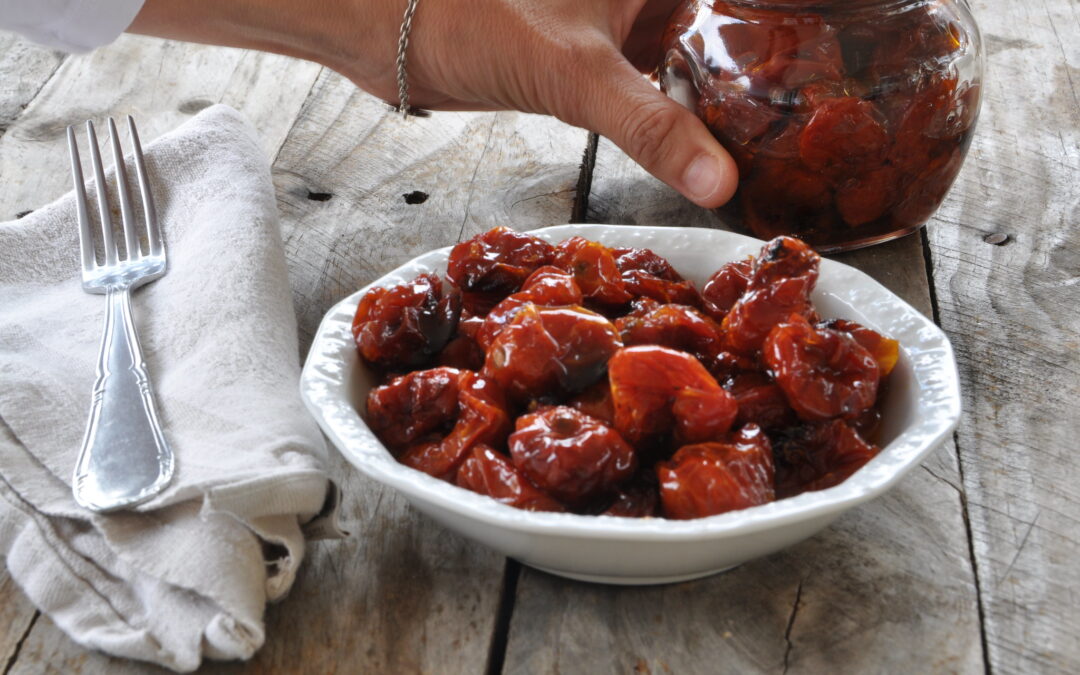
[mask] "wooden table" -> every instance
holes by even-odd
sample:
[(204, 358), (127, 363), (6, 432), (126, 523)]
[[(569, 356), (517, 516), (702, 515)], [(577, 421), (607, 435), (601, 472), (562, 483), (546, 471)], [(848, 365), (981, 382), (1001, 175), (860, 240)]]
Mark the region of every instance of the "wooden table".
[[(346, 541), (315, 544), (291, 596), (267, 611), (268, 643), (249, 664), (207, 664), (205, 671), (446, 673), (989, 672), (1080, 672), (1080, 420), (1080, 293), (1080, 21), (1075, 0), (1029, 3), (975, 0), (990, 59), (982, 118), (966, 165), (942, 209), (921, 234), (838, 258), (868, 272), (942, 325), (956, 346), (964, 392), (964, 416), (955, 437), (884, 497), (855, 510), (804, 543), (710, 579), (662, 587), (620, 588), (574, 583), (523, 567), (428, 522), (397, 496), (335, 459), (330, 470), (345, 490)], [(547, 118), (518, 114), (442, 114), (405, 123), (333, 72), (284, 57), (128, 37), (90, 55), (69, 57), (0, 36), (0, 221), (41, 206), (69, 190), (64, 128), (74, 121), (133, 113), (147, 139), (169, 130), (212, 102), (225, 102), (244, 112), (258, 128), (273, 165), (303, 349), (307, 348), (319, 318), (333, 302), (413, 256), (501, 224), (521, 229), (566, 222), (723, 226), (636, 167), (609, 142)], [(145, 665), (113, 660), (75, 645), (28, 603), (0, 571), (0, 664), (4, 673), (144, 671)]]

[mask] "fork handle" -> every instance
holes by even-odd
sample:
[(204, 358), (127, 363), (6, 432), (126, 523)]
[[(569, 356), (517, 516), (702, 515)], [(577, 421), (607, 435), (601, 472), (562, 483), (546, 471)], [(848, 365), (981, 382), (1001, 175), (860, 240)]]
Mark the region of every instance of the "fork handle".
[(147, 501), (165, 488), (172, 478), (174, 465), (173, 455), (161, 431), (150, 382), (132, 316), (129, 287), (116, 287), (107, 290), (107, 310), (88, 422), (74, 477), (73, 490), (76, 501), (83, 507), (100, 512), (115, 510)]

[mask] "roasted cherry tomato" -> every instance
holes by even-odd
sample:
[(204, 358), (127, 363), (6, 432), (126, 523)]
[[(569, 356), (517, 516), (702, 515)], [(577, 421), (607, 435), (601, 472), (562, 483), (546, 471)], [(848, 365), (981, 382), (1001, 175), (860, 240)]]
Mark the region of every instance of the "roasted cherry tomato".
[(524, 304), (530, 302), (538, 306), (546, 307), (580, 305), (583, 301), (583, 295), (571, 275), (565, 271), (553, 266), (546, 266), (536, 270), (522, 285), (522, 289), (503, 300), (488, 313), (477, 335), (477, 341), (484, 350), (488, 349), (498, 334)]
[(654, 471), (640, 472), (638, 476), (622, 487), (617, 491), (615, 499), (601, 515), (636, 518), (660, 517), (659, 490)]
[(752, 259), (746, 259), (727, 263), (714, 273), (702, 288), (701, 295), (705, 311), (716, 321), (722, 321), (726, 315), (747, 289), (752, 271)]
[(586, 299), (599, 304), (613, 306), (624, 305), (634, 297), (626, 290), (612, 250), (601, 244), (578, 237), (571, 237), (558, 244), (555, 250), (554, 265), (572, 274)]
[(605, 377), (569, 400), (569, 405), (582, 412), (601, 421), (610, 426), (614, 426), (614, 407), (611, 394), (611, 386)]
[(373, 389), (369, 393), (366, 404), (368, 424), (382, 442), (393, 451), (401, 451), (430, 434), (443, 435), (451, 429), (458, 416), (459, 386), (461, 371), (453, 368), (442, 367), (428, 370), (416, 371), (396, 378), (387, 384)]
[(664, 516), (673, 519), (690, 519), (710, 516), (766, 503), (774, 499), (774, 469), (772, 451), (769, 441), (762, 430), (755, 425), (746, 425), (727, 442), (713, 442), (684, 446), (677, 451), (670, 461), (658, 463), (656, 467)]
[(662, 303), (671, 303), (698, 306), (700, 302), (700, 296), (692, 284), (681, 277), (674, 269), (667, 260), (648, 249), (640, 248), (616, 248), (612, 250), (626, 290), (633, 296), (652, 298)]
[(382, 369), (397, 370), (418, 366), (427, 362), (446, 345), (455, 330), (461, 310), (461, 297), (454, 289), (444, 295), (439, 277), (429, 274), (421, 274), (412, 281), (387, 288), (374, 288), (361, 298), (352, 325), (352, 333), (360, 354), (366, 361)]
[(668, 304), (660, 306), (641, 316), (629, 315), (614, 321), (624, 345), (659, 345), (688, 352), (696, 357), (704, 364), (711, 364), (722, 349), (721, 330), (719, 325), (711, 319), (693, 308), (685, 305)]
[(515, 401), (521, 402), (554, 394), (579, 392), (603, 377), (608, 359), (621, 345), (616, 328), (604, 317), (579, 307), (543, 308), (528, 303), (520, 308), (512, 322), (506, 325), (494, 340), (488, 352), (483, 373), (501, 385)]
[(841, 483), (879, 453), (879, 449), (861, 438), (857, 432), (842, 420), (833, 420), (829, 422), (801, 426), (777, 436), (775, 443), (777, 470), (776, 485), (778, 498), (786, 498), (806, 491), (821, 490)]
[(760, 372), (745, 372), (735, 376), (725, 386), (734, 396), (738, 404), (737, 424), (755, 424), (765, 429), (791, 426), (797, 422), (797, 418), (782, 389), (765, 374)]
[[(391, 448), (401, 449), (401, 440), (410, 444), (398, 458), (401, 463), (442, 479), (452, 480), (467, 451), (478, 443), (498, 445), (504, 441), (510, 430), (510, 420), (506, 412), (502, 392), (496, 384), (472, 372), (443, 368), (409, 374), (373, 391), (369, 396), (368, 421), (382, 440), (399, 442)], [(413, 395), (411, 391), (423, 390), (425, 380), (439, 381), (455, 371), (457, 380), (457, 400), (454, 409), (450, 410), (448, 390), (438, 389), (438, 395), (429, 400)], [(448, 426), (452, 427), (443, 437), (439, 437)]]
[(581, 506), (598, 497), (610, 494), (636, 471), (637, 464), (634, 450), (613, 428), (569, 406), (546, 407), (518, 418), (515, 431), (510, 435), (508, 443), (513, 464), (533, 483), (566, 504)]
[(899, 358), (899, 343), (853, 321), (842, 319), (832, 319), (820, 323), (818, 327), (833, 329), (850, 335), (873, 356), (878, 365), (881, 377), (886, 377), (892, 372)]
[(734, 398), (722, 388), (696, 358), (685, 353), (657, 346), (627, 347), (617, 352), (608, 364), (615, 415), (615, 428), (632, 444), (648, 443), (660, 436), (672, 435), (681, 444), (720, 439), (730, 427), (737, 413), (737, 405)]
[(845, 97), (825, 100), (814, 112), (801, 136), (800, 143), (800, 157), (807, 167), (836, 179), (844, 179), (881, 165), (890, 147), (890, 139), (883, 125), (884, 120), (871, 102), (854, 97)]
[(500, 299), (518, 290), (529, 275), (538, 268), (551, 263), (554, 251), (551, 245), (535, 237), (517, 232), (505, 227), (497, 227), (454, 246), (449, 256), (447, 274), (449, 282), (465, 291), (495, 295)]
[(487, 495), (500, 502), (523, 510), (560, 512), (566, 509), (550, 496), (528, 481), (514, 465), (505, 457), (486, 445), (481, 444), (473, 447), (468, 453), (456, 475), (456, 484), (461, 487), (483, 495)]
[(813, 315), (810, 294), (817, 280), (820, 257), (802, 241), (789, 237), (777, 237), (764, 246), (760, 255), (754, 259), (750, 281), (746, 291), (723, 319), (725, 347), (734, 353), (749, 355), (760, 349), (765, 337), (776, 324), (794, 314)]
[(838, 417), (853, 418), (872, 406), (875, 401), (880, 377), (878, 364), (870, 353), (848, 334), (826, 328), (816, 329), (802, 316), (792, 315), (787, 322), (776, 325), (766, 338), (762, 351), (762, 358), (799, 417), (809, 421), (818, 421)]

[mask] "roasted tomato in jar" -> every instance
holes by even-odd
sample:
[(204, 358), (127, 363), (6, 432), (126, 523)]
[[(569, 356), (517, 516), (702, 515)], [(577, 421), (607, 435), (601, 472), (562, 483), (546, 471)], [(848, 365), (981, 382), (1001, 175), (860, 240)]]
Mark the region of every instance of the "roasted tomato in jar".
[(665, 517), (675, 519), (690, 519), (710, 516), (763, 504), (774, 500), (774, 466), (771, 446), (763, 431), (754, 425), (746, 425), (727, 442), (711, 442), (684, 446), (677, 451), (670, 461), (658, 463), (656, 471), (660, 484), (660, 496)]
[(663, 90), (698, 115), (735, 159), (741, 176), (736, 202), (744, 227), (760, 238), (796, 234), (824, 253), (867, 245), (901, 236), (920, 226), (937, 209), (956, 176), (972, 136), (979, 105), (982, 62), (979, 33), (966, 3), (955, 0), (900, 0), (896, 2), (810, 2), (722, 0), (685, 0), (673, 13), (662, 42), (658, 74)]
[(551, 263), (555, 251), (551, 245), (535, 237), (517, 232), (505, 227), (498, 227), (453, 246), (448, 260), (447, 279), (454, 285), (464, 291), (494, 296), (499, 299), (519, 290), (523, 282), (538, 268)]
[(447, 344), (457, 325), (461, 308), (460, 294), (454, 288), (444, 294), (440, 279), (435, 275), (421, 274), (412, 281), (387, 288), (383, 287), (374, 288), (361, 298), (352, 325), (352, 333), (360, 354), (366, 361), (382, 369), (399, 370), (422, 365), (427, 362)]
[(501, 330), (488, 351), (483, 373), (503, 387), (512, 399), (520, 403), (552, 395), (582, 391), (603, 377), (609, 357), (621, 346), (617, 329), (604, 317), (579, 307), (542, 308), (528, 302), (520, 308), (513, 320)]
[(852, 418), (871, 408), (876, 400), (880, 371), (874, 356), (848, 334), (828, 328), (814, 328), (800, 315), (792, 315), (787, 322), (776, 325), (765, 340), (762, 357), (792, 407), (803, 420), (820, 421), (837, 417)]
[(564, 503), (579, 506), (611, 493), (634, 473), (637, 465), (635, 451), (615, 430), (602, 422), (570, 407), (556, 405), (519, 417), (508, 442), (513, 463), (532, 482)]
[(508, 459), (487, 445), (480, 444), (473, 447), (468, 453), (456, 475), (456, 485), (482, 495), (489, 496), (501, 503), (524, 510), (535, 511), (560, 512), (566, 510), (560, 503), (531, 483)]
[(737, 404), (733, 396), (721, 387), (696, 358), (683, 352), (656, 346), (626, 347), (616, 353), (608, 363), (615, 417), (615, 427), (625, 439), (634, 444), (650, 444), (671, 435), (681, 445), (719, 439), (728, 431), (737, 413)]

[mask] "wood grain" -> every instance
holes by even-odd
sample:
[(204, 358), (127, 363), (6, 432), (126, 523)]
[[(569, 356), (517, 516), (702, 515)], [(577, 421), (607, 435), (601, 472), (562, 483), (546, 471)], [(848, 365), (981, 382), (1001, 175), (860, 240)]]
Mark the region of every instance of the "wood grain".
[(100, 131), (106, 116), (134, 115), (144, 142), (172, 129), (203, 108), (216, 103), (227, 103), (245, 114), (260, 133), (269, 156), (277, 151), (320, 69), (316, 65), (279, 56), (125, 35), (109, 46), (86, 55), (68, 56), (0, 140), (0, 179), (5, 187), (0, 193), (0, 220), (7, 220), (24, 211), (44, 205), (70, 189), (66, 127), (93, 118)]
[(64, 58), (63, 54), (26, 41), (13, 34), (0, 33), (0, 115), (0, 137), (22, 113), (27, 104), (33, 99), (57, 69)]
[[(981, 1), (974, 4), (988, 44), (989, 67), (982, 115), (969, 160), (939, 217), (943, 224), (928, 231), (940, 321), (956, 347), (963, 385), (965, 414), (957, 434), (984, 611), (988, 649), (995, 670), (1002, 672), (1080, 673), (1080, 564), (1076, 563), (1080, 545), (1080, 457), (1075, 450), (1080, 421), (1080, 319), (1076, 313), (1080, 273), (1080, 27), (1077, 4), (1068, 0), (1048, 0), (1026, 5)], [(984, 240), (996, 234), (1009, 236), (1001, 246)]]
[[(984, 669), (977, 602), (958, 485), (956, 457), (950, 443), (882, 498), (849, 512), (824, 532), (790, 549), (705, 580), (655, 588), (620, 588), (570, 583), (533, 570), (523, 570), (509, 636), (506, 663), (507, 673), (675, 672), (679, 673), (828, 672), (842, 664), (844, 672), (980, 672)], [(599, 222), (720, 227), (723, 219), (695, 207), (633, 165), (615, 146), (601, 139), (589, 197), (589, 218)], [(925, 313), (932, 313), (920, 238), (909, 238), (839, 257), (844, 262), (863, 269)]]

